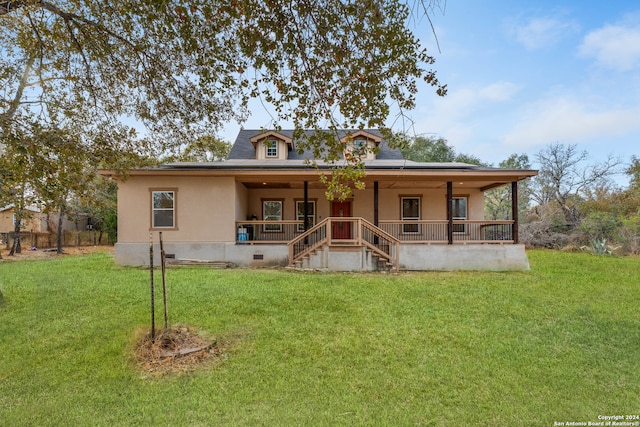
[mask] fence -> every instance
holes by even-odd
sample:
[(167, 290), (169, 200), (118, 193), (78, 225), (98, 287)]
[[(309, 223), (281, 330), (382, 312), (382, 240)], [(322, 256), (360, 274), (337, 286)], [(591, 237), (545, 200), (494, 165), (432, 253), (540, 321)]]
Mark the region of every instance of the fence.
[[(103, 245), (109, 245), (114, 242), (109, 241), (108, 233), (102, 233), (102, 235), (97, 231), (63, 231), (62, 242), (64, 247), (90, 246)], [(57, 234), (51, 233), (22, 232), (20, 235), (21, 244), (22, 248), (30, 248), (34, 247), (40, 249), (54, 248), (57, 247)], [(0, 233), (0, 239), (8, 251), (13, 246), (15, 232), (9, 233)]]

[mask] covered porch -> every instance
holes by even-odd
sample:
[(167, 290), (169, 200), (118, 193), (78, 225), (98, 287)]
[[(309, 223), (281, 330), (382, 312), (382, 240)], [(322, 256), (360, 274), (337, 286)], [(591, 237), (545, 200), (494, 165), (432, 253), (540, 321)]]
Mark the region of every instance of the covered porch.
[[(353, 196), (342, 202), (327, 201), (324, 195), (324, 188), (318, 181), (316, 170), (312, 176), (298, 175), (297, 180), (271, 176), (236, 178), (243, 189), (247, 207), (243, 213), (248, 219), (235, 221), (236, 245), (263, 246), (279, 245), (288, 247), (288, 266), (300, 266), (305, 257), (317, 250), (328, 251), (346, 251), (348, 247), (365, 249), (363, 256), (375, 255), (393, 269), (464, 269), (487, 265), (487, 258), (510, 258), (503, 252), (518, 252), (523, 260), (515, 269), (528, 269), (523, 247), (518, 242), (517, 182), (531, 174), (492, 169), (492, 175), (471, 170), (439, 171), (400, 171), (378, 170), (368, 171), (364, 190), (354, 190)], [(497, 221), (484, 219), (484, 191), (504, 185), (510, 186), (512, 203), (511, 218)], [(451, 254), (458, 261), (429, 266), (428, 259), (433, 260), (435, 252), (445, 254), (453, 250), (444, 247), (457, 247)], [(460, 264), (473, 244), (484, 252), (475, 251), (470, 257), (478, 259), (482, 264), (472, 263)], [(275, 206), (274, 213), (265, 211)]]

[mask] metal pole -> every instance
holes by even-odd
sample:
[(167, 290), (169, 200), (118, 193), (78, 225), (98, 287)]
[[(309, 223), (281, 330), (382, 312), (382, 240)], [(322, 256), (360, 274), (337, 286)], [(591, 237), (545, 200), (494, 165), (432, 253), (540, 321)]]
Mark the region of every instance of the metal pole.
[(149, 247), (150, 253), (150, 287), (151, 309), (151, 338), (154, 339), (155, 337), (155, 312), (154, 289), (154, 270), (153, 257), (154, 259), (153, 246), (152, 233), (149, 233), (150, 239), (150, 243)]
[(512, 218), (513, 222), (512, 229), (512, 237), (514, 244), (519, 244), (519, 212), (518, 207), (519, 209), (518, 202), (518, 182), (514, 180), (511, 184), (512, 202)]
[(447, 224), (448, 222), (447, 228), (448, 244), (453, 244), (453, 208), (452, 204), (453, 198), (453, 185), (451, 181), (447, 181), (447, 213), (446, 211), (447, 216)]
[(159, 236), (161, 255), (161, 261), (162, 283), (163, 294), (164, 316), (164, 329), (167, 330), (168, 328), (168, 313), (167, 298), (166, 281), (165, 277), (166, 265), (166, 255), (163, 247), (163, 243), (162, 232), (159, 232)]

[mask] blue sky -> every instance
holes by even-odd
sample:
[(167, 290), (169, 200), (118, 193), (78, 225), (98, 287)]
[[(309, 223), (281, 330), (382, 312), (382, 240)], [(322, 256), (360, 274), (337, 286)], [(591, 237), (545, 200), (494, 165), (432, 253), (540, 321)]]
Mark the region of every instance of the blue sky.
[[(551, 143), (574, 144), (588, 152), (594, 162), (611, 154), (630, 160), (631, 155), (640, 156), (640, 2), (621, 0), (610, 2), (587, 0), (502, 0), (448, 0), (443, 11), (435, 11), (432, 16), (440, 46), (439, 52), (427, 22), (418, 22), (414, 29), (436, 61), (434, 67), (441, 81), (448, 84), (448, 96), (440, 99), (429, 86), (420, 89), (416, 110), (410, 112), (414, 133), (444, 137), (459, 152), (471, 154), (496, 165), (513, 153), (527, 153), (533, 162), (535, 153)], [(268, 125), (268, 117), (257, 102), (252, 108), (253, 116), (244, 124), (244, 128), (259, 128)], [(233, 124), (226, 126), (222, 137), (233, 142), (240, 126)]]

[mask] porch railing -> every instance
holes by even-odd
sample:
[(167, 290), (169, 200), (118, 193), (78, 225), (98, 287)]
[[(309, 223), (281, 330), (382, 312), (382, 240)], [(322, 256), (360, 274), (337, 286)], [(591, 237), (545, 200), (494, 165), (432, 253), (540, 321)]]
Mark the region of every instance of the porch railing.
[[(499, 221), (483, 220), (453, 220), (453, 243), (513, 243), (513, 229), (514, 221), (510, 220)], [(379, 227), (403, 243), (448, 243), (448, 222), (444, 220), (420, 221), (379, 221)]]
[[(236, 243), (241, 244), (284, 244), (296, 239), (303, 234), (304, 221), (240, 221), (236, 223)], [(398, 240), (402, 243), (443, 244), (448, 244), (448, 222), (444, 220), (427, 220), (415, 221), (381, 220), (378, 227), (391, 237)], [(453, 243), (513, 243), (513, 229), (514, 221), (508, 220), (499, 221), (483, 220), (453, 220)], [(354, 233), (362, 228), (357, 221), (367, 221), (360, 218), (345, 217), (343, 218), (332, 218), (331, 233), (313, 237), (309, 234), (308, 238), (330, 238), (337, 235), (341, 236), (339, 244), (354, 244), (359, 237)], [(328, 217), (320, 223), (310, 229), (309, 232), (329, 219)]]
[(303, 221), (262, 221), (252, 220), (248, 221), (236, 222), (236, 242), (239, 244), (251, 244), (255, 243), (274, 244), (282, 244), (290, 241), (304, 232), (304, 225)]
[(292, 266), (317, 249), (325, 245), (343, 245), (364, 246), (371, 252), (390, 265), (392, 269), (397, 270), (399, 263), (399, 241), (384, 231), (362, 218), (352, 217), (328, 217), (304, 233), (298, 236), (288, 243), (289, 249), (289, 265)]

